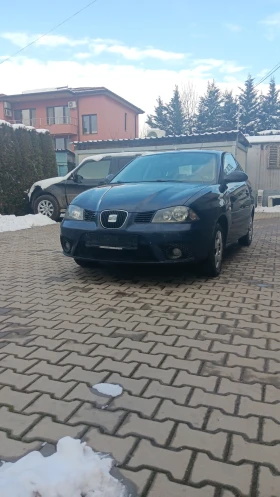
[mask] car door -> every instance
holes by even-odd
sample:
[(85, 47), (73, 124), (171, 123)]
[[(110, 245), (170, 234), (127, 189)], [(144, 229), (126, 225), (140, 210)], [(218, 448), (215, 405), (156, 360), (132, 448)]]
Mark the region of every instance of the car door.
[[(242, 237), (247, 234), (252, 212), (252, 199), (251, 194), (252, 196), (251, 188), (249, 182), (243, 182), (240, 191), (239, 197), (240, 209), (240, 232)], [(241, 166), (235, 158), (235, 160), (237, 165), (237, 169), (244, 172)]]
[(110, 171), (111, 163), (112, 158), (108, 157), (97, 161), (90, 159), (84, 162), (80, 167), (75, 170), (75, 174), (66, 180), (65, 183), (67, 204), (69, 205), (74, 198), (82, 192), (95, 187), (103, 183), (108, 175)]
[[(241, 183), (238, 182), (234, 183), (228, 183), (227, 186), (226, 195), (229, 196), (230, 203), (231, 217), (231, 223), (229, 227), (228, 240), (229, 243), (232, 243), (238, 240), (244, 233), (244, 228), (246, 224), (246, 213), (244, 207), (244, 203), (246, 195), (246, 183)], [(223, 159), (223, 173), (225, 182), (228, 175), (235, 170), (240, 168), (239, 164), (237, 163), (232, 155), (226, 152)]]

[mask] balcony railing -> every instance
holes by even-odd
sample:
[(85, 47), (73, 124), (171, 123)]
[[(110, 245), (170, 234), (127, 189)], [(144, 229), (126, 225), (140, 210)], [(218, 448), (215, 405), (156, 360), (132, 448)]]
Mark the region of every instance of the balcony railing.
[(62, 116), (60, 117), (55, 117), (37, 118), (29, 119), (15, 120), (10, 122), (13, 124), (23, 124), (26, 126), (32, 126), (36, 128), (41, 128), (48, 127), (56, 125), (66, 125), (78, 126), (78, 120), (75, 118), (68, 116)]

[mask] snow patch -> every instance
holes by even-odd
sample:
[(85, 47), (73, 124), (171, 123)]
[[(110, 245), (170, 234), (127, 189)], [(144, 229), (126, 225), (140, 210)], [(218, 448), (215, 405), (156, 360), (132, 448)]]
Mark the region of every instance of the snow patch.
[(33, 184), (28, 192), (29, 201), (31, 198), (31, 196), (33, 192), (36, 187), (37, 186), (41, 188), (43, 190), (55, 184), (59, 183), (64, 180), (68, 179), (72, 173), (74, 171), (72, 171), (66, 175), (67, 176), (59, 177), (49, 178), (36, 182)]
[(39, 133), (44, 133), (42, 134), (49, 133), (49, 130), (45, 129), (42, 129), (40, 128), (35, 130)]
[(255, 212), (264, 213), (273, 213), (280, 212), (280, 205), (276, 205), (278, 206), (270, 207), (257, 207), (255, 210)]
[(110, 473), (113, 463), (112, 459), (97, 453), (84, 443), (67, 436), (59, 440), (57, 444), (57, 453), (45, 458), (39, 451), (33, 451), (14, 463), (5, 463), (0, 468), (0, 497), (71, 497), (83, 496), (88, 497), (124, 497), (128, 494), (122, 483), (113, 477)]
[(57, 223), (46, 216), (39, 214), (34, 215), (30, 214), (24, 216), (6, 215), (0, 215), (0, 232), (14, 231), (31, 228), (37, 226), (44, 226), (53, 224)]
[(2, 120), (0, 118), (0, 125), (6, 125), (10, 127), (12, 127), (12, 126), (8, 121)]
[(247, 140), (252, 144), (267, 143), (267, 144), (272, 143), (276, 143), (280, 142), (280, 134), (274, 134), (270, 136), (266, 135), (258, 136), (246, 136)]
[(14, 123), (16, 124), (12, 124), (13, 129), (27, 129), (27, 128), (24, 124), (20, 123)]
[(100, 383), (92, 386), (92, 388), (98, 391), (98, 392), (107, 396), (114, 397), (116, 397), (122, 394), (123, 390), (122, 386), (118, 385), (119, 384)]

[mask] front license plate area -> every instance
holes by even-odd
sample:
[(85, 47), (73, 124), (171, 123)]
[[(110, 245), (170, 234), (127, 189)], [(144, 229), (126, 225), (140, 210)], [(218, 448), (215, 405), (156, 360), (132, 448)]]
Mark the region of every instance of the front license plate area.
[(96, 247), (105, 249), (120, 250), (136, 250), (138, 247), (138, 237), (134, 235), (113, 234), (99, 233), (94, 233), (90, 234), (87, 234), (85, 238), (85, 243), (86, 247)]

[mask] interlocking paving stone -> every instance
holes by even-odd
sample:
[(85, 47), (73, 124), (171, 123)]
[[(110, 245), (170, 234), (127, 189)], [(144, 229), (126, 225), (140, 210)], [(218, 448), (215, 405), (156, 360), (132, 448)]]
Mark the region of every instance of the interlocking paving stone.
[(234, 487), (238, 491), (247, 496), (249, 495), (253, 471), (253, 466), (247, 463), (240, 466), (236, 466), (231, 464), (212, 460), (205, 454), (199, 453), (196, 458), (191, 475), (191, 482), (194, 483), (199, 484), (206, 480), (215, 483), (219, 482), (220, 484)]
[[(279, 264), (280, 216), (257, 214), (255, 240), (250, 248), (232, 249), (226, 254), (223, 272), (218, 279), (208, 279), (174, 268), (124, 269), (97, 267), (94, 271), (78, 270), (72, 261), (62, 256), (59, 241), (59, 225), (18, 232), (1, 234), (0, 301), (0, 459), (18, 457), (31, 450), (40, 449), (42, 441), (48, 441), (49, 450), (54, 450), (57, 439), (65, 435), (87, 438), (95, 450), (111, 453), (122, 466), (123, 476), (135, 483), (139, 495), (144, 492), (145, 497), (157, 497), (168, 494), (177, 497), (278, 497), (280, 481), (280, 358)], [(100, 395), (90, 387), (102, 381), (123, 385), (123, 392), (117, 399)]]
[(101, 433), (97, 428), (91, 428), (86, 434), (85, 439), (89, 445), (96, 451), (101, 452), (107, 454), (111, 454), (117, 462), (121, 463), (124, 461), (135, 444), (136, 440), (135, 436), (129, 436), (122, 438), (109, 435)]
[(28, 441), (33, 439), (47, 441), (51, 443), (55, 443), (61, 438), (68, 436), (75, 438), (81, 438), (87, 428), (83, 425), (70, 426), (65, 424), (54, 422), (51, 418), (46, 416), (37, 423), (29, 432), (25, 434), (24, 439)]
[(225, 412), (232, 413), (234, 412), (235, 405), (237, 397), (238, 396), (230, 394), (226, 395), (219, 395), (206, 392), (200, 389), (196, 388), (190, 400), (189, 405), (192, 406), (200, 406), (198, 405), (217, 407), (223, 409)]
[(110, 403), (109, 409), (123, 409), (138, 412), (144, 416), (151, 417), (156, 408), (160, 402), (159, 398), (148, 399), (131, 395), (125, 392), (119, 397), (115, 398), (111, 404)]
[(35, 400), (39, 396), (39, 392), (30, 393), (13, 390), (10, 386), (6, 386), (1, 389), (0, 396), (0, 403), (5, 405), (10, 406), (16, 411), (20, 412), (29, 404)]
[(258, 435), (259, 423), (259, 418), (251, 416), (244, 418), (237, 416), (232, 416), (215, 409), (211, 411), (210, 417), (207, 424), (207, 430), (212, 431), (225, 430), (225, 431), (241, 433), (245, 434), (249, 438), (256, 439)]
[[(50, 379), (46, 376), (41, 376), (29, 386), (26, 390), (34, 392), (32, 391), (44, 392), (52, 394), (56, 398), (60, 399), (75, 385), (75, 381), (70, 381), (64, 382)], [(28, 378), (28, 376), (25, 377)]]
[(186, 447), (194, 449), (203, 450), (210, 452), (212, 457), (221, 459), (223, 455), (227, 441), (227, 434), (222, 432), (214, 434), (209, 433), (197, 430), (191, 428), (185, 424), (179, 423), (174, 436), (172, 440), (171, 446), (175, 448), (179, 448)]
[(15, 440), (8, 437), (6, 433), (0, 430), (0, 457), (2, 461), (13, 460), (19, 458), (34, 450), (39, 450), (42, 444), (37, 441), (29, 443), (24, 441)]
[(79, 401), (71, 401), (67, 402), (62, 400), (53, 399), (49, 394), (44, 394), (39, 397), (30, 405), (24, 410), (24, 414), (27, 413), (39, 413), (43, 414), (47, 413), (57, 418), (58, 422), (63, 422), (76, 410), (80, 403)]
[(96, 426), (99, 426), (107, 432), (112, 433), (119, 424), (124, 417), (124, 411), (111, 412), (104, 410), (98, 409), (94, 407), (89, 403), (84, 403), (74, 414), (68, 421), (68, 424), (74, 425), (80, 423)]
[(262, 445), (252, 442), (247, 442), (243, 437), (238, 435), (234, 435), (232, 439), (232, 446), (230, 452), (230, 461), (238, 463), (244, 459), (246, 460), (263, 464), (268, 464), (272, 466), (279, 472), (280, 468), (280, 444), (274, 445), (275, 446)]
[(142, 439), (136, 449), (128, 463), (129, 467), (136, 468), (144, 466), (168, 472), (176, 479), (183, 479), (192, 453), (190, 450), (184, 449), (178, 452), (153, 446), (150, 441)]
[(200, 387), (206, 390), (211, 392), (214, 391), (217, 382), (217, 378), (213, 376), (211, 377), (206, 377), (197, 375), (193, 375), (188, 373), (184, 371), (180, 371), (174, 382), (174, 385), (180, 386), (181, 385), (187, 385), (189, 386)]
[(124, 436), (130, 434), (139, 437), (143, 437), (152, 438), (156, 443), (160, 445), (164, 445), (169, 437), (170, 433), (174, 426), (174, 422), (170, 421), (163, 421), (163, 422), (152, 420), (142, 419), (138, 414), (131, 413), (124, 421), (120, 428), (118, 430), (117, 435)]
[(159, 409), (156, 415), (156, 419), (163, 420), (167, 419), (171, 419), (189, 423), (194, 427), (198, 428), (202, 428), (203, 423), (207, 412), (207, 408), (201, 407), (195, 408), (178, 405), (169, 400), (164, 400)]
[(147, 385), (149, 381), (148, 379), (137, 379), (124, 377), (117, 373), (113, 373), (107, 379), (107, 383), (118, 384), (122, 386), (124, 390), (128, 391), (131, 395), (140, 395), (140, 393), (144, 390)]
[(178, 386), (169, 386), (161, 384), (159, 381), (152, 381), (144, 393), (144, 397), (154, 398), (155, 397), (161, 397), (165, 399), (171, 399), (175, 401), (179, 404), (185, 404), (188, 395), (190, 391), (190, 387)]
[(157, 474), (150, 489), (148, 493), (148, 497), (161, 497), (165, 495), (175, 497), (214, 497), (215, 488), (208, 485), (204, 487), (198, 489), (198, 488), (191, 487), (188, 485), (175, 483), (170, 481), (165, 475), (161, 474)]
[(3, 406), (4, 407), (0, 407), (0, 424), (1, 428), (5, 429), (10, 431), (13, 437), (20, 437), (28, 428), (30, 426), (36, 421), (39, 417), (35, 415), (27, 415), (11, 412), (7, 407)]

